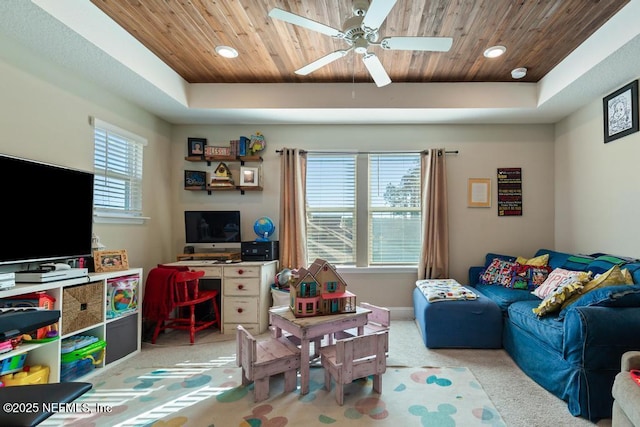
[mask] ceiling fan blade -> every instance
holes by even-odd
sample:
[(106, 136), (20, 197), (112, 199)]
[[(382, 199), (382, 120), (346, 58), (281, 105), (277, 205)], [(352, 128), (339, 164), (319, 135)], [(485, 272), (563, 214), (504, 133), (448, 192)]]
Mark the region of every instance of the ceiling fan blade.
[(350, 50), (341, 50), (335, 51), (295, 71), (296, 74), (303, 75), (307, 75), (328, 64), (336, 60), (345, 56)]
[(391, 83), (391, 79), (386, 72), (379, 59), (374, 53), (368, 53), (363, 56), (363, 61), (375, 83), (379, 87), (387, 85)]
[(332, 37), (341, 38), (345, 35), (341, 31), (318, 22), (292, 13), (278, 8), (273, 8), (269, 13), (270, 17), (315, 31), (331, 36)]
[(395, 4), (397, 0), (372, 0), (372, 1), (366, 13), (362, 22), (362, 26), (375, 30), (379, 28), (388, 15)]
[(448, 37), (387, 37), (381, 40), (380, 45), (383, 49), (392, 50), (408, 50), (431, 51), (440, 51), (444, 52), (449, 51), (453, 43), (453, 39)]

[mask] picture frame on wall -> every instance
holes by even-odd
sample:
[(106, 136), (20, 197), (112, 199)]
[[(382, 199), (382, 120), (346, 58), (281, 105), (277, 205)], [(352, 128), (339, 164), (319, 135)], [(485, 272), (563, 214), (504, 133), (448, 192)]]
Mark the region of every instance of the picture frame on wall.
[(184, 173), (184, 190), (204, 190), (206, 187), (206, 181), (207, 177), (205, 171), (185, 170)]
[(468, 207), (491, 207), (491, 178), (468, 178), (468, 186), (467, 203)]
[(259, 169), (256, 167), (248, 167), (242, 166), (240, 169), (240, 186), (249, 187), (255, 187), (259, 186)]
[(207, 138), (193, 138), (189, 137), (187, 147), (188, 153), (188, 157), (203, 157), (205, 154), (205, 147), (207, 143)]
[(604, 138), (604, 144), (639, 131), (638, 90), (638, 80), (635, 80), (607, 96), (603, 98)]
[(128, 259), (126, 250), (113, 250), (109, 251), (93, 251), (94, 267), (95, 272), (101, 272), (120, 271), (129, 269)]

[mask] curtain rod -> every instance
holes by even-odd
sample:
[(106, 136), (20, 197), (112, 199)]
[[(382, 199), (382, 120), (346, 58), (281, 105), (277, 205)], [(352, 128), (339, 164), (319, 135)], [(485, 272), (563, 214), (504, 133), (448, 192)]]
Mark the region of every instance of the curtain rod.
[[(427, 153), (429, 150), (413, 151), (409, 150), (399, 151), (325, 151), (317, 150), (319, 151), (307, 150), (300, 150), (300, 153), (325, 154), (337, 155), (360, 154), (404, 154)], [(445, 154), (458, 154), (459, 152), (457, 149), (452, 151), (445, 151)], [(283, 150), (275, 150), (275, 153), (282, 154)]]

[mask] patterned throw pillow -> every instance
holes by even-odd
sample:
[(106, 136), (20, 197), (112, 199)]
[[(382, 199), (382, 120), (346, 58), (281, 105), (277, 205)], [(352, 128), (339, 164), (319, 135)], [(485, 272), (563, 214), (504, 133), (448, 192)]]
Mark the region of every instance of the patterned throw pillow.
[(480, 278), (480, 283), (487, 285), (495, 284), (507, 287), (510, 287), (512, 271), (516, 265), (516, 263), (495, 258), (482, 274)]
[(546, 298), (550, 294), (557, 288), (562, 285), (564, 285), (573, 281), (577, 281), (584, 283), (591, 279), (591, 272), (574, 271), (557, 268), (551, 272), (543, 283), (532, 292), (535, 295), (542, 299)]
[(534, 308), (533, 311), (539, 318), (547, 314), (559, 311), (562, 306), (562, 304), (565, 300), (573, 295), (579, 294), (583, 288), (583, 284), (576, 280), (568, 281), (557, 288), (544, 299), (537, 308)]
[(516, 289), (533, 290), (540, 286), (547, 278), (552, 269), (547, 266), (538, 266), (517, 264), (513, 269), (510, 284), (508, 287)]

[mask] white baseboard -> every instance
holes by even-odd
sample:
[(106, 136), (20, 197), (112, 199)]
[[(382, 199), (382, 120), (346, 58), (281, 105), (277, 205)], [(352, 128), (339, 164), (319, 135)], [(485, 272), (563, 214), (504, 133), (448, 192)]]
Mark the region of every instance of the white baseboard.
[(413, 307), (388, 307), (391, 312), (391, 320), (414, 320), (414, 312)]

